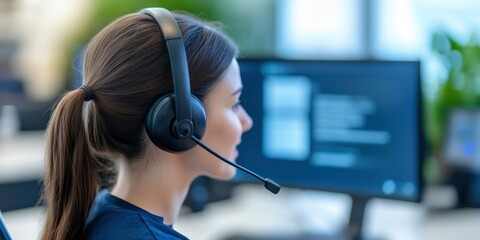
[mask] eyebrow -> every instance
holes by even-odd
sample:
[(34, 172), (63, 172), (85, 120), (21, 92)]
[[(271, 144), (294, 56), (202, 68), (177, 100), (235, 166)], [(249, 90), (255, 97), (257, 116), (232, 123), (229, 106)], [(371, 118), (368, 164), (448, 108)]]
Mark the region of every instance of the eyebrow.
[(230, 95), (231, 96), (233, 96), (237, 94), (242, 92), (243, 88), (244, 87), (240, 87), (240, 88)]

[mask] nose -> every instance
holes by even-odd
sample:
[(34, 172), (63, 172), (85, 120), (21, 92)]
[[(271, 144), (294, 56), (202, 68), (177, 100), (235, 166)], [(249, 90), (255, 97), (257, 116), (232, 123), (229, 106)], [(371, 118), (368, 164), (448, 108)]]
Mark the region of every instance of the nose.
[(247, 113), (243, 107), (241, 109), (242, 113), (240, 118), (242, 126), (243, 132), (246, 132), (250, 130), (253, 125), (253, 121), (249, 114)]

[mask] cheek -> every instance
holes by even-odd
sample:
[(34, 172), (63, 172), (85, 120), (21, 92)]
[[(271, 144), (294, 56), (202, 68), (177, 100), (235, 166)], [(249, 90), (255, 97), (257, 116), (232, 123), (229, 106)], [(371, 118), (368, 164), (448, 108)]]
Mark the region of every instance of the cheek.
[(234, 153), (236, 146), (240, 142), (242, 133), (242, 126), (240, 120), (235, 112), (227, 110), (219, 114), (211, 116), (210, 120), (207, 120), (207, 127), (205, 137), (204, 136), (205, 141), (209, 146), (222, 155), (228, 158), (234, 157), (233, 153)]
[(217, 122), (218, 130), (218, 135), (219, 139), (222, 139), (234, 141), (239, 141), (241, 135), (243, 131), (242, 130), (242, 126), (240, 120), (238, 116), (235, 112), (231, 111), (229, 111), (224, 114), (223, 121), (219, 122)]
[(226, 138), (226, 136), (237, 135), (241, 130), (241, 124), (239, 119), (237, 115), (233, 111), (229, 110), (225, 110), (216, 114), (212, 114), (211, 118), (207, 120), (207, 128), (206, 133), (211, 133), (209, 134), (214, 135), (219, 139)]

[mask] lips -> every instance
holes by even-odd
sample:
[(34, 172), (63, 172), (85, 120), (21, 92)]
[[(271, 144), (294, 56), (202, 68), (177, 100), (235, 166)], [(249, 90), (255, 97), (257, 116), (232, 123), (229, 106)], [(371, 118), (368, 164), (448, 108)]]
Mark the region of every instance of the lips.
[(241, 140), (235, 145), (235, 149), (233, 150), (232, 157), (233, 160), (236, 159), (239, 154), (238, 149), (237, 147), (241, 144)]

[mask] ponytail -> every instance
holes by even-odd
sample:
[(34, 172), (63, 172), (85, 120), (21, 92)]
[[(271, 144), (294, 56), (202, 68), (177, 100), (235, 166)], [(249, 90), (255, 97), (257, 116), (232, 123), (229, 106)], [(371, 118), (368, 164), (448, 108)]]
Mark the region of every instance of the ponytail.
[(49, 122), (46, 132), (46, 166), (44, 176), (44, 198), (46, 205), (46, 221), (42, 236), (42, 240), (84, 239), (85, 235), (85, 226), (88, 215), (97, 191), (97, 169), (95, 160), (88, 145), (84, 123), (82, 119), (82, 111), (84, 100), (86, 94), (81, 88), (67, 93), (61, 99), (57, 105)]

